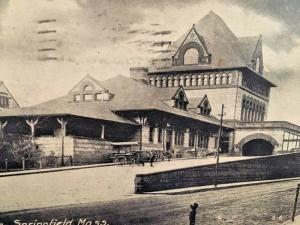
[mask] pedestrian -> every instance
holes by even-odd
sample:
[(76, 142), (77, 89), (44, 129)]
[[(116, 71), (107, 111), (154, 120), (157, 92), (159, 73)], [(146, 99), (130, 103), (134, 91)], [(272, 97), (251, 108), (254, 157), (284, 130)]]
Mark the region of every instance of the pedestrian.
[(195, 225), (196, 215), (196, 211), (198, 207), (198, 204), (196, 203), (192, 204), (194, 205), (190, 205), (191, 209), (192, 209), (189, 215), (189, 217), (190, 225)]
[(154, 167), (153, 165), (153, 161), (154, 162), (156, 157), (154, 153), (153, 153), (150, 158), (150, 166), (153, 167)]
[(168, 161), (170, 161), (171, 157), (171, 154), (168, 150), (166, 153)]

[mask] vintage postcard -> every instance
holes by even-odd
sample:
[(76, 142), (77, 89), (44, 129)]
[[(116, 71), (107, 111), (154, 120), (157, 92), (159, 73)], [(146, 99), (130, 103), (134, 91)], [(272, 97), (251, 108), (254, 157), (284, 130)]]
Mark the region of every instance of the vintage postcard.
[(232, 224), (237, 225), (259, 225), (300, 224), (298, 197), (300, 186), (300, 117), (299, 113), (300, 57), (300, 1), (295, 0), (46, 0), (0, 0), (0, 225), (200, 225)]

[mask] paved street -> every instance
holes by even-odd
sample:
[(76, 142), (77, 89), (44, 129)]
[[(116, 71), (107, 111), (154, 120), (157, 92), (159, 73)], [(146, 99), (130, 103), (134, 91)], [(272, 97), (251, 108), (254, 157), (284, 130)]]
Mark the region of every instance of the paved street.
[[(0, 177), (0, 212), (38, 208), (56, 206), (83, 203), (123, 199), (135, 197), (134, 193), (134, 178), (137, 173), (146, 173), (198, 165), (202, 165), (216, 162), (214, 158), (207, 159), (199, 159), (179, 160), (168, 162), (169, 161), (156, 163), (154, 168), (150, 167), (147, 163), (145, 167), (139, 166), (113, 166), (74, 170), (37, 174), (24, 175), (20, 176)], [(230, 161), (243, 158), (241, 157), (223, 157), (220, 162)]]
[[(52, 208), (41, 210), (35, 210), (19, 213), (4, 214), (0, 215), (0, 222), (11, 225), (13, 220), (17, 219), (23, 222), (38, 221), (48, 221), (54, 218), (62, 222), (66, 217), (69, 220), (73, 219), (73, 224), (77, 224), (79, 218), (85, 218), (92, 221), (106, 219), (110, 224), (119, 225), (135, 225), (158, 224), (163, 225), (188, 224), (189, 205), (194, 202), (200, 203), (200, 208), (197, 217), (197, 224), (206, 225), (228, 224), (249, 225), (254, 225), (258, 224), (265, 225), (275, 225), (280, 224), (289, 219), (291, 214), (295, 193), (296, 185), (300, 180), (277, 183), (227, 189), (182, 195), (143, 195), (138, 198), (133, 198), (107, 202), (99, 202), (56, 208)], [(299, 206), (298, 215), (300, 212)]]

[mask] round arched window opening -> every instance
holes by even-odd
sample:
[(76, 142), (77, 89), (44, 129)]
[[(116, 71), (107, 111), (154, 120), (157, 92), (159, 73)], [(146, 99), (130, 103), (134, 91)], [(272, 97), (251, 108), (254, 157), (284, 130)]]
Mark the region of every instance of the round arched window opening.
[(184, 55), (184, 65), (194, 65), (199, 63), (199, 53), (197, 49), (195, 48), (191, 48), (187, 50)]
[(84, 92), (88, 92), (93, 91), (93, 89), (92, 85), (88, 84), (84, 86), (83, 91)]

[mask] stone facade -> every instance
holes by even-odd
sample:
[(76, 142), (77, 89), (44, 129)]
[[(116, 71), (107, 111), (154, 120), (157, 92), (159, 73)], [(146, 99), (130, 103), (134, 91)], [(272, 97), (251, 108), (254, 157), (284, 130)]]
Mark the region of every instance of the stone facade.
[(73, 157), (73, 162), (75, 165), (82, 164), (88, 164), (97, 163), (110, 162), (113, 151), (113, 147), (111, 142), (96, 139), (77, 137), (68, 136), (63, 138), (61, 137), (48, 137), (42, 136), (44, 137), (39, 137), (35, 139), (35, 143), (38, 148), (43, 151), (45, 156), (62, 156), (62, 142), (64, 145), (64, 157)]

